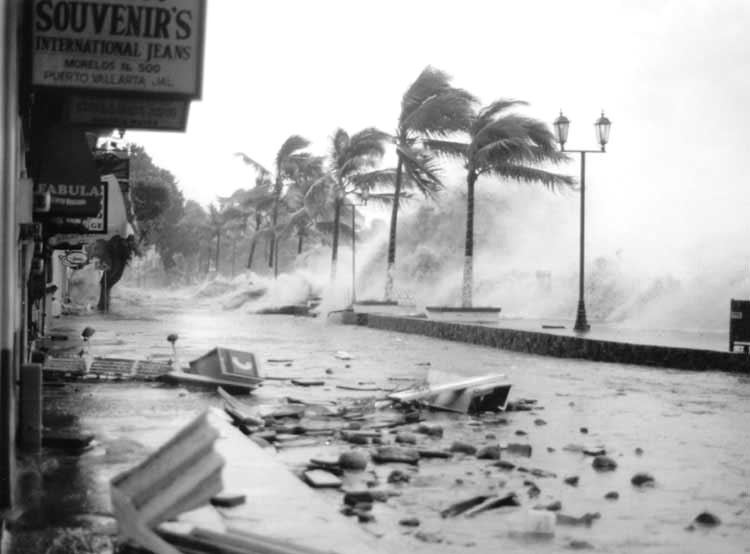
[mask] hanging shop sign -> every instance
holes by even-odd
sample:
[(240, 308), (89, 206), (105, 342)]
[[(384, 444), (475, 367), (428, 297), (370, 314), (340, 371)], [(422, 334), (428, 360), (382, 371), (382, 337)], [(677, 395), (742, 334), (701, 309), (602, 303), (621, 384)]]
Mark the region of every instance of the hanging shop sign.
[(64, 115), (66, 122), (72, 125), (78, 125), (100, 127), (110, 127), (122, 129), (143, 129), (152, 130), (185, 131), (189, 108), (189, 100), (183, 99), (146, 99), (135, 97), (119, 96), (81, 95), (75, 94), (67, 97)]
[(51, 201), (50, 211), (44, 214), (42, 219), (47, 235), (68, 234), (107, 234), (108, 182), (101, 181), (95, 184), (75, 184), (39, 183), (37, 187), (37, 193), (49, 193)]
[(79, 250), (75, 250), (71, 251), (67, 251), (62, 255), (60, 255), (60, 260), (63, 265), (67, 267), (74, 268), (78, 269), (84, 266), (88, 263), (89, 258), (85, 251)]
[(69, 0), (32, 0), (31, 39), (32, 86), (145, 94), (199, 99), (201, 94), (205, 12), (205, 0), (103, 0), (91, 1)]

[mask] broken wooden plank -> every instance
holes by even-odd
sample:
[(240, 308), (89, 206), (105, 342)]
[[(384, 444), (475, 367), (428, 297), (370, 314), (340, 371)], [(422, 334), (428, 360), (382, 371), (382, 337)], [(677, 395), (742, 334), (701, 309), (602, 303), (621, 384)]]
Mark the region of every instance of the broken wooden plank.
[(177, 550), (157, 536), (154, 531), (157, 525), (180, 514), (208, 503), (210, 498), (222, 491), (221, 472), (225, 460), (213, 450), (214, 441), (219, 437), (219, 433), (208, 421), (208, 411), (191, 422), (155, 452), (135, 467), (120, 474), (111, 480), (110, 487), (112, 502), (118, 522), (120, 537), (123, 542), (130, 540), (160, 554), (177, 554)]
[(330, 472), (323, 469), (311, 469), (313, 470), (308, 470), (303, 473), (303, 477), (308, 484), (314, 488), (340, 488), (343, 482), (337, 476)]
[(234, 419), (240, 423), (248, 425), (262, 427), (265, 423), (261, 417), (253, 413), (250, 407), (235, 398), (221, 387), (217, 387), (217, 393), (223, 398), (225, 411)]
[[(226, 489), (246, 493), (248, 501), (234, 508), (222, 508), (220, 515), (210, 506), (179, 516), (177, 524), (182, 524), (184, 534), (195, 528), (210, 530), (213, 534), (203, 547), (216, 554), (224, 552), (215, 545), (224, 544), (222, 537), (234, 538), (238, 533), (244, 536), (252, 529), (251, 537), (261, 538), (273, 543), (286, 543), (293, 540), (303, 554), (311, 553), (354, 552), (358, 554), (371, 554), (382, 551), (383, 541), (370, 536), (357, 524), (340, 516), (336, 507), (330, 500), (306, 484), (285, 465), (273, 451), (263, 449), (245, 438), (239, 430), (224, 418), (216, 422), (221, 435), (214, 446), (226, 461), (222, 476)], [(264, 550), (258, 543), (242, 543), (234, 550), (226, 550), (235, 553), (264, 552), (297, 553), (293, 551)], [(200, 552), (192, 543), (185, 543), (185, 551)], [(173, 523), (161, 526), (173, 530)]]
[(304, 387), (321, 386), (325, 386), (325, 381), (321, 380), (309, 379), (291, 379), (291, 383), (295, 385)]
[(470, 411), (483, 411), (497, 409), (505, 409), (511, 385), (507, 382), (504, 375), (486, 375), (451, 383), (417, 388), (410, 390), (395, 392), (388, 395), (389, 399), (400, 402), (422, 402), (431, 407), (462, 413), (466, 413)]

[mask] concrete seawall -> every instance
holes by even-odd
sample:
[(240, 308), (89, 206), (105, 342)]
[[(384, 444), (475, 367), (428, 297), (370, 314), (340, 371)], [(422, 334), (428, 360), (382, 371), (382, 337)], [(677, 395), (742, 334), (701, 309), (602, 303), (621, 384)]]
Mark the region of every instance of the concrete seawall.
[(750, 357), (745, 354), (687, 348), (609, 341), (479, 325), (438, 321), (420, 318), (358, 313), (355, 318), (348, 318), (347, 323), (354, 323), (372, 328), (408, 333), (532, 354), (565, 358), (576, 358), (594, 361), (631, 364), (690, 370), (720, 370), (734, 372), (750, 372)]

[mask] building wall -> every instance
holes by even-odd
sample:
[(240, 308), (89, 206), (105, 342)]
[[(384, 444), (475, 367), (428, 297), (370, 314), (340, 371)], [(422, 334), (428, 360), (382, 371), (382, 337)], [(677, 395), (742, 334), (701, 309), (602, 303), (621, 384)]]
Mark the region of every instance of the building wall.
[(0, 107), (0, 509), (12, 505), (15, 473), (15, 440), (18, 410), (17, 401), (18, 395), (17, 386), (24, 347), (24, 323), (23, 305), (26, 277), (26, 258), (30, 249), (19, 242), (19, 224), (32, 221), (31, 206), (32, 191), (25, 173), (23, 136), (19, 105), (20, 66), (19, 53), (23, 7), (23, 0), (5, 0), (0, 3)]

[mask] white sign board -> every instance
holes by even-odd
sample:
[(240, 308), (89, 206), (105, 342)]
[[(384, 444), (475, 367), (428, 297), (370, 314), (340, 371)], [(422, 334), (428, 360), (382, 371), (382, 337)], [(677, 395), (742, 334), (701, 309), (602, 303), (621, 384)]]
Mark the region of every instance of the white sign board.
[(33, 86), (85, 90), (96, 90), (179, 96), (200, 98), (205, 15), (205, 0), (100, 0), (88, 2), (69, 0), (33, 0), (31, 28), (32, 82)]

